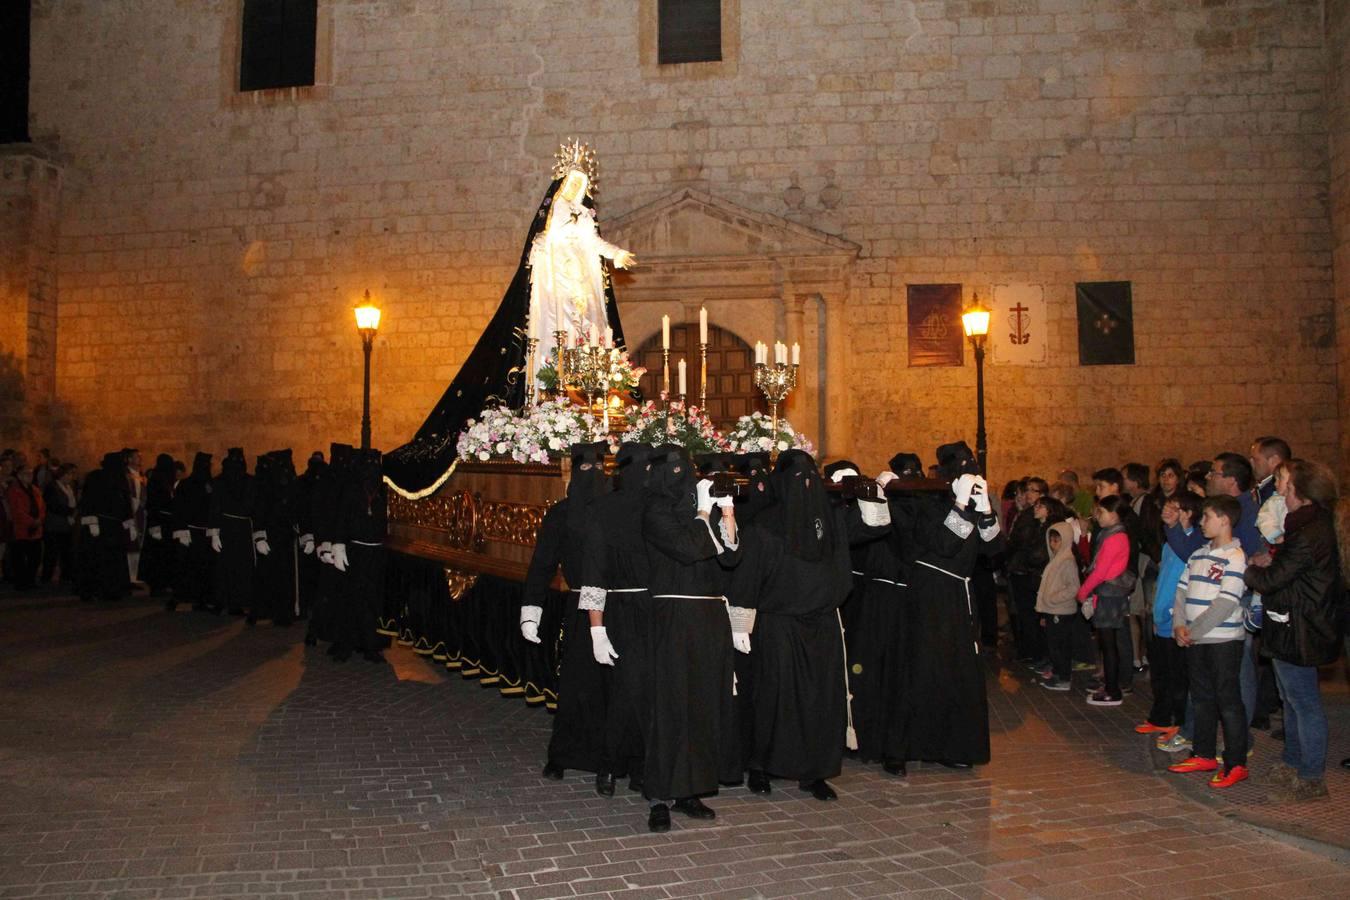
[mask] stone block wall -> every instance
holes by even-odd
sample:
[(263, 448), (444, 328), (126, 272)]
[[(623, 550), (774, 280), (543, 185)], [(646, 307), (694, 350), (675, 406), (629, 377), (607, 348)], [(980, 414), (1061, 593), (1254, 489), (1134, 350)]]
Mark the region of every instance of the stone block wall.
[(0, 148), (0, 446), (33, 449), (49, 444), (57, 417), (55, 403), (57, 316), (57, 280), (56, 257), (59, 219), (60, 169), (25, 145)]
[[(644, 67), (643, 5), (620, 0), (578, 3), (321, 0), (320, 85), (303, 91), (243, 97), (231, 91), (240, 0), (169, 4), (152, 0), (35, 0), (32, 135), (66, 164), (59, 256), (60, 313), (56, 391), (64, 418), (59, 442), (90, 460), (100, 448), (134, 443), (151, 450), (295, 447), (298, 457), (333, 438), (355, 439), (360, 417), (360, 347), (349, 312), (368, 287), (387, 312), (374, 355), (375, 444), (390, 449), (410, 436), (464, 359), (513, 273), (557, 143), (571, 134), (591, 141), (601, 159), (600, 219), (623, 215), (684, 185), (860, 244), (847, 305), (853, 458), (873, 469), (900, 448), (930, 456), (937, 442), (974, 435), (973, 368), (906, 368), (905, 283), (960, 280), (969, 292), (1016, 281), (1043, 285), (1052, 328), (1046, 365), (989, 369), (992, 477), (1244, 448), (1255, 433), (1282, 433), (1299, 453), (1329, 457), (1339, 448), (1329, 183), (1327, 46), (1321, 0), (920, 0), (739, 0), (732, 58), (714, 71)], [(1074, 281), (1132, 280), (1138, 364), (1087, 369), (1077, 366)]]
[(1340, 386), (1340, 419), (1342, 423), (1339, 468), (1344, 489), (1350, 490), (1350, 429), (1346, 423), (1350, 423), (1350, 0), (1327, 0), (1325, 10), (1328, 59), (1328, 82), (1330, 149), (1330, 184), (1331, 218), (1334, 244), (1335, 310)]

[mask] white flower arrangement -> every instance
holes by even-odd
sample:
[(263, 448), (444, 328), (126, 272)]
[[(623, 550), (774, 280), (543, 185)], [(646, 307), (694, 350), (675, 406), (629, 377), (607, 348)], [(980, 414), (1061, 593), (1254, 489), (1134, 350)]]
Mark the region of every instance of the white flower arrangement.
[(562, 400), (550, 399), (516, 412), (503, 408), (485, 409), (478, 420), (470, 420), (458, 438), (457, 451), (459, 458), (485, 461), (494, 457), (508, 457), (520, 463), (547, 463), (552, 459), (566, 455), (572, 444), (591, 440), (595, 427), (594, 417)]
[(732, 452), (738, 453), (784, 451), (798, 449), (814, 455), (814, 447), (811, 441), (796, 431), (785, 418), (778, 418), (778, 431), (775, 436), (772, 432), (772, 416), (758, 411), (751, 414), (739, 417), (735, 426), (726, 437)]
[(664, 443), (676, 444), (684, 447), (693, 455), (726, 451), (728, 447), (725, 437), (717, 431), (704, 411), (696, 407), (681, 409), (677, 406), (672, 407), (668, 414), (653, 401), (648, 401), (640, 407), (631, 407), (627, 410), (628, 426), (622, 437), (623, 442), (642, 441), (657, 445)]

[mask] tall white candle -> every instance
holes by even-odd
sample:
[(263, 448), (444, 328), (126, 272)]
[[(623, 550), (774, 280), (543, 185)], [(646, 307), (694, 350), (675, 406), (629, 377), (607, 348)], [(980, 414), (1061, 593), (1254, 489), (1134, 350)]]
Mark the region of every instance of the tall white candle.
[(793, 365), (800, 365), (800, 345), (797, 343), (793, 343), (792, 348), (792, 356), (791, 360)]
[(687, 393), (686, 371), (686, 362), (682, 357), (678, 362), (678, 386), (679, 394), (684, 395)]
[(708, 318), (706, 308), (700, 308), (700, 344), (708, 344)]
[(555, 298), (555, 310), (554, 331), (564, 330), (564, 324), (567, 320), (564, 313), (564, 306), (561, 293), (559, 291)]
[(540, 309), (539, 299), (532, 294), (529, 307), (529, 324), (527, 338), (534, 339), (539, 339), (542, 337), (541, 332)]
[(594, 323), (590, 323), (588, 329), (588, 345), (592, 347), (597, 345), (598, 338), (597, 327)]
[(604, 330), (604, 347), (608, 349), (613, 347), (613, 328), (607, 326)]
[(785, 364), (787, 360), (786, 353), (786, 346), (781, 342), (775, 342), (775, 364)]
[(566, 341), (565, 346), (569, 348), (575, 345), (575, 336), (573, 326), (569, 319), (565, 324)]
[(669, 351), (670, 345), (670, 317), (667, 315), (662, 315), (662, 348)]

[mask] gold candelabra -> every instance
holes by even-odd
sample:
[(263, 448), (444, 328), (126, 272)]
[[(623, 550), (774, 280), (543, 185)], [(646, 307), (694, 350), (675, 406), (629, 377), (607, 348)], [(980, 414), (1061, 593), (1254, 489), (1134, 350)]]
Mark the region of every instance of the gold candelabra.
[(798, 364), (774, 363), (755, 363), (754, 382), (769, 402), (771, 407), (771, 458), (776, 459), (778, 455), (778, 406), (797, 385)]
[(700, 380), (699, 407), (706, 412), (707, 370), (707, 342), (700, 342), (700, 349), (701, 367)]
[(527, 406), (534, 406), (537, 400), (538, 384), (538, 373), (539, 365), (537, 357), (539, 339), (530, 336), (527, 340), (526, 365), (527, 370), (526, 385), (526, 395), (525, 402)]
[(608, 435), (609, 427), (608, 389), (611, 373), (611, 352), (609, 348), (596, 345), (587, 345), (567, 350), (565, 354), (569, 376), (574, 384), (584, 392), (587, 398), (588, 408), (594, 411), (594, 399), (597, 394), (601, 396), (603, 433)]
[(554, 332), (556, 349), (555, 362), (556, 384), (556, 395), (558, 400), (564, 400), (567, 395), (567, 372), (566, 361), (567, 357), (566, 346), (567, 331), (559, 329)]
[(670, 398), (670, 351), (668, 347), (663, 347), (663, 372), (661, 398), (663, 406), (667, 406)]

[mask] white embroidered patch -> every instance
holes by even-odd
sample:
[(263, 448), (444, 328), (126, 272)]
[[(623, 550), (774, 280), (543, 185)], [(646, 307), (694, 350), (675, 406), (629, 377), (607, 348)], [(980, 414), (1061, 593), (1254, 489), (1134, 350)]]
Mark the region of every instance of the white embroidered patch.
[(975, 526), (960, 515), (957, 511), (953, 509), (948, 514), (944, 522), (945, 527), (954, 534), (963, 539), (969, 537), (971, 533), (975, 530)]

